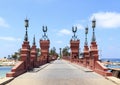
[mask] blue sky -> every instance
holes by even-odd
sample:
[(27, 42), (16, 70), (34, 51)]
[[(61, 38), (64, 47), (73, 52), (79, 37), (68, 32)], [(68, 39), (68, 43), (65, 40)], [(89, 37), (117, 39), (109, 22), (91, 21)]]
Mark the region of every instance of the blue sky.
[(78, 28), (77, 35), (80, 40), (80, 47), (82, 52), (83, 50), (84, 42), (85, 40), (84, 29), (87, 25), (89, 29), (88, 39), (89, 47), (91, 41), (92, 35), (91, 20), (94, 16), (96, 19), (96, 26), (95, 30), (96, 34), (96, 38), (99, 50), (100, 58), (118, 58), (120, 57), (119, 52), (120, 54), (120, 38), (119, 40), (120, 32), (120, 4), (119, 6), (120, 1), (118, 0), (66, 0), (16, 0), (0, 0), (0, 52), (0, 57), (2, 57), (10, 55), (17, 51), (20, 47), (21, 49), (21, 44), (23, 43), (25, 31), (24, 22), (24, 20), (27, 16), (29, 20), (30, 24), (29, 29), (28, 27), (30, 45), (32, 45), (33, 37), (35, 33), (36, 39), (37, 47), (39, 47), (39, 40), (42, 36), (43, 35), (42, 28), (43, 24), (48, 26), (48, 33), (47, 33), (51, 43), (50, 46), (51, 48), (55, 46), (58, 52), (60, 47), (62, 48), (69, 45), (70, 40), (72, 36), (73, 35), (71, 30), (72, 26), (77, 26)]

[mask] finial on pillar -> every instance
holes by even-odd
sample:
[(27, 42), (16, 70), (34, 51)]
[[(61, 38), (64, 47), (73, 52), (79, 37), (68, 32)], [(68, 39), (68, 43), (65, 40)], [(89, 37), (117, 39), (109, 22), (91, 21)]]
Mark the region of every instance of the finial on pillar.
[(96, 40), (95, 35), (95, 31), (94, 30), (96, 26), (96, 21), (95, 17), (92, 21), (93, 34), (92, 37), (92, 42), (95, 42)]
[(74, 33), (73, 37), (72, 35), (72, 40), (77, 40), (77, 36), (75, 34), (77, 32), (77, 27), (74, 27), (73, 25), (72, 30), (73, 34)]
[(85, 46), (89, 45), (88, 44), (87, 39), (88, 30), (88, 27), (86, 27), (85, 30)]
[(29, 26), (29, 21), (26, 17), (25, 21), (25, 25), (26, 31), (24, 40), (27, 41), (28, 41), (28, 36), (27, 29)]
[(35, 39), (35, 35), (34, 34), (33, 41), (33, 45), (36, 45)]
[(42, 26), (43, 29), (42, 29), (44, 33), (44, 36), (43, 34), (42, 39), (47, 40), (49, 40), (47, 34), (46, 35), (48, 28), (47, 30), (47, 26)]

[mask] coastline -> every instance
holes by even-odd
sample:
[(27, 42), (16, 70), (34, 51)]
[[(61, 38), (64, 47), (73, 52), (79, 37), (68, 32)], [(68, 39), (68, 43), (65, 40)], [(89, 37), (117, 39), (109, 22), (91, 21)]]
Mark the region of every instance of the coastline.
[(18, 62), (14, 60), (13, 60), (11, 61), (0, 61), (0, 66), (13, 66)]
[(6, 73), (11, 71), (12, 67), (15, 66), (18, 61), (13, 59), (6, 59), (2, 58), (4, 59), (0, 59), (0, 79), (2, 79), (6, 77)]

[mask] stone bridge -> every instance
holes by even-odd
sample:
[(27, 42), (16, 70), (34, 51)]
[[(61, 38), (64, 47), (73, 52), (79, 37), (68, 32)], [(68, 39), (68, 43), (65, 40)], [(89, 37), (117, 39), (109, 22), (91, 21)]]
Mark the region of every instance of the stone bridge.
[[(95, 34), (94, 30), (96, 22), (95, 20), (92, 21), (92, 25), (93, 31), (92, 40), (89, 48), (88, 45), (87, 38), (88, 28), (86, 28), (85, 32), (86, 38), (85, 36), (85, 41), (82, 58), (79, 58), (80, 39), (78, 39), (76, 35), (77, 27), (72, 27), (72, 30), (74, 34), (72, 37), (72, 39), (70, 41), (70, 47), (71, 51), (70, 56), (62, 56), (62, 60), (60, 60), (54, 61), (58, 58), (55, 56), (49, 56), (49, 51), (50, 41), (46, 35), (47, 29), (47, 27), (43, 26), (43, 30), (44, 34), (40, 40), (41, 55), (37, 55), (37, 51), (36, 47), (35, 36), (33, 39), (33, 45), (31, 46), (29, 45), (27, 29), (28, 26), (28, 24), (29, 26), (27, 18), (25, 21), (25, 25), (26, 29), (25, 38), (23, 42), (20, 54), (20, 61), (12, 68), (11, 72), (7, 73), (6, 76), (9, 77), (15, 77), (19, 76), (18, 78), (15, 79), (15, 83), (16, 81), (20, 83), (21, 82), (16, 79), (19, 79), (25, 83), (26, 82), (30, 83), (31, 82), (35, 83), (30, 85), (37, 85), (36, 82), (38, 82), (42, 85), (47, 85), (45, 84), (54, 85), (68, 85), (66, 84), (73, 85), (89, 85), (87, 84), (96, 85), (107, 85), (107, 84), (111, 85), (113, 84), (105, 83), (101, 83), (104, 81), (108, 82), (107, 81), (106, 79), (105, 81), (102, 76), (107, 76), (112, 76), (112, 73), (107, 71), (109, 70), (104, 66), (103, 66), (99, 60), (99, 56), (98, 52), (97, 43), (95, 38)], [(37, 73), (26, 73), (27, 76), (22, 75), (20, 74), (22, 74), (31, 70), (31, 69), (38, 68), (41, 66), (48, 64), (46, 63), (50, 64), (50, 65), (41, 71)], [(84, 68), (89, 69), (90, 72), (86, 72), (82, 71), (83, 69)], [(72, 64), (74, 64), (83, 67), (75, 67), (71, 65)], [(18, 85), (18, 83), (16, 84), (14, 84), (14, 81), (10, 85)], [(51, 64), (49, 63), (55, 61)], [(26, 80), (23, 79), (26, 78)], [(75, 84), (72, 83), (74, 82)], [(83, 84), (80, 83), (82, 82)], [(25, 84), (28, 85), (27, 83)], [(71, 64), (69, 64), (70, 62)], [(95, 73), (93, 72), (97, 72)], [(94, 82), (91, 82), (92, 81)], [(53, 82), (55, 83), (52, 83)], [(100, 83), (102, 84), (99, 84)]]
[(86, 68), (79, 65), (74, 64), (64, 60), (56, 60), (52, 62), (41, 66), (39, 69), (38, 67), (39, 71), (36, 70), (36, 71), (27, 72), (22, 75), (19, 76), (13, 80), (9, 83), (6, 85), (117, 85), (113, 83), (113, 82), (106, 79), (102, 76), (89, 69)]

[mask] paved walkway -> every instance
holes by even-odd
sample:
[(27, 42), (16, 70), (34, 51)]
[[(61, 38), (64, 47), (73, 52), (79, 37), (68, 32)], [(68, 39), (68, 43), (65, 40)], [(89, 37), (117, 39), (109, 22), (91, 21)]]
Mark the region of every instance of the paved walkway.
[(8, 84), (6, 85), (117, 85), (112, 82), (106, 79), (100, 75), (91, 71), (84, 71), (83, 68), (80, 68), (73, 65), (65, 61), (61, 60), (57, 60), (55, 61), (44, 68), (36, 72), (35, 71), (33, 72), (28, 72), (16, 78)]

